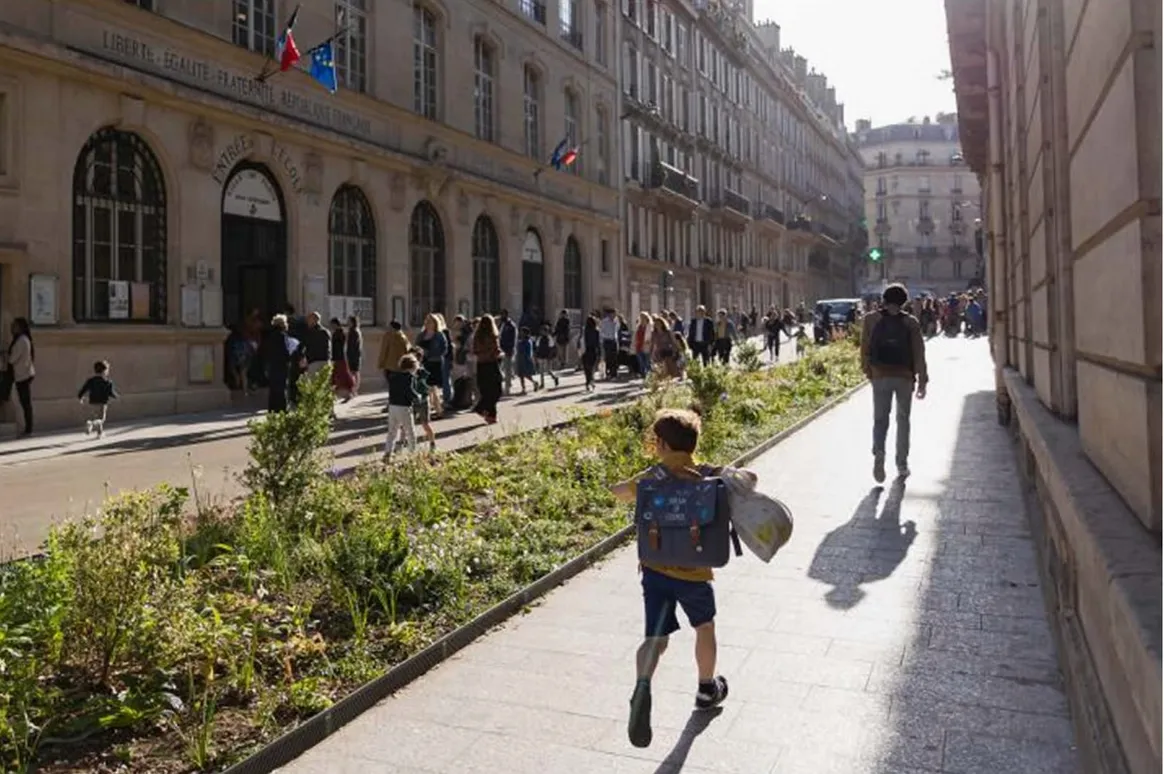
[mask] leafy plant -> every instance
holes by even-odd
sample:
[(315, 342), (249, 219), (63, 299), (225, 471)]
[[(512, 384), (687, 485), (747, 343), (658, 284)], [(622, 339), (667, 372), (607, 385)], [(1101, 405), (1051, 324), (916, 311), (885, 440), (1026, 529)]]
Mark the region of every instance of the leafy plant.
[(762, 354), (761, 348), (754, 341), (748, 340), (739, 344), (735, 347), (736, 361), (739, 366), (743, 371), (751, 373), (758, 371), (763, 367)]

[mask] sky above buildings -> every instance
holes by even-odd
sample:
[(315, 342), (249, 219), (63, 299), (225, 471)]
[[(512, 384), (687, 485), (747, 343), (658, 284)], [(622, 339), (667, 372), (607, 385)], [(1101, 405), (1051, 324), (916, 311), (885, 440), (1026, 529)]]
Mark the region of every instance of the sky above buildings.
[(791, 47), (807, 58), (810, 67), (827, 76), (830, 85), (837, 87), (837, 100), (845, 104), (845, 123), (851, 131), (857, 119), (868, 118), (877, 126), (956, 110), (951, 81), (939, 81), (936, 76), (950, 67), (944, 4), (941, 0), (754, 0), (755, 22), (771, 20), (781, 26), (781, 48)]

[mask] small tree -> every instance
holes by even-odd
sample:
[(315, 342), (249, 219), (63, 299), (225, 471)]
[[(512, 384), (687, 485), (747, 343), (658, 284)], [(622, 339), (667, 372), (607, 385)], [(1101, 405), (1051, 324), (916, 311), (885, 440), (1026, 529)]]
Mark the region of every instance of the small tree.
[(280, 520), (297, 515), (308, 489), (324, 475), (325, 460), (319, 452), (329, 439), (334, 400), (331, 384), (331, 370), (329, 365), (315, 375), (301, 378), (298, 384), (298, 400), (293, 410), (268, 414), (249, 423), (252, 436), (249, 448), (250, 461), (242, 476), (252, 492), (263, 494)]

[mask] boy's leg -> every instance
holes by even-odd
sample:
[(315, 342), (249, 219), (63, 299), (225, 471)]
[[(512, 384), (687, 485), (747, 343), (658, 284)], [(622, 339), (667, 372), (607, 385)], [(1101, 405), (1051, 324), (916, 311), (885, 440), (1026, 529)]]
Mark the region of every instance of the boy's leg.
[(636, 685), (630, 701), (631, 705), (628, 727), (628, 738), (635, 747), (648, 747), (652, 739), (650, 682), (660, 657), (667, 647), (669, 635), (680, 628), (676, 616), (676, 600), (673, 593), (676, 580), (645, 567), (642, 572), (642, 583), (645, 626), (644, 639), (636, 654)]
[[(384, 453), (385, 457), (389, 457), (393, 453), (400, 430), (400, 414), (398, 409), (403, 407), (388, 405), (388, 412), (387, 434)], [(412, 411), (408, 407), (407, 411)]]
[(873, 434), (874, 478), (877, 483), (882, 483), (886, 477), (884, 468), (886, 440), (889, 422), (889, 416), (894, 393), (894, 379), (879, 378), (872, 380), (873, 408)]
[(678, 585), (675, 590), (676, 597), (696, 635), (695, 656), (698, 673), (698, 685), (695, 703), (698, 709), (710, 709), (722, 703), (729, 693), (726, 679), (716, 674), (717, 646), (714, 620), (716, 613), (714, 591), (710, 582), (675, 581)]
[(416, 438), (415, 423), (414, 417), (410, 409), (407, 416), (402, 418), (405, 441), (410, 452), (415, 452), (417, 444)]

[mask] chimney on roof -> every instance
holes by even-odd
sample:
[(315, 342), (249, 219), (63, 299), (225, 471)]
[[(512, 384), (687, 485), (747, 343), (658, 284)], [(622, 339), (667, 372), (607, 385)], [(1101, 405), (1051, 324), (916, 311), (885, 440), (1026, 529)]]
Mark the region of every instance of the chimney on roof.
[(836, 110), (838, 123), (843, 126), (845, 125), (844, 104), (842, 103), (837, 103)]
[(871, 130), (871, 120), (867, 119), (858, 119), (855, 124), (856, 128), (858, 132)]
[(763, 46), (770, 52), (779, 52), (780, 48), (780, 26), (773, 22), (767, 21), (758, 26), (755, 30)]
[(807, 61), (805, 57), (794, 54), (793, 61), (793, 70), (796, 81), (798, 85), (804, 86), (808, 75), (807, 68)]

